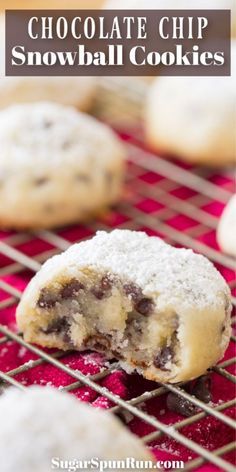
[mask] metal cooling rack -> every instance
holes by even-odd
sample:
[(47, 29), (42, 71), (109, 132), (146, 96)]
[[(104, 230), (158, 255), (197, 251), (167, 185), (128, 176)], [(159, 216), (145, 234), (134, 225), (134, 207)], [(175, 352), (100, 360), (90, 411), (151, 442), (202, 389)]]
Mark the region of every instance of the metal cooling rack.
[[(189, 247), (204, 254), (221, 269), (235, 271), (235, 260), (213, 248), (201, 237), (215, 231), (217, 224), (217, 218), (205, 211), (203, 207), (215, 199), (225, 204), (232, 194), (233, 188), (222, 188), (206, 179), (212, 175), (210, 171), (196, 168), (189, 170), (155, 156), (141, 147), (140, 136), (136, 140), (134, 131), (132, 142), (128, 139), (126, 143), (129, 153), (129, 166), (125, 196), (116, 211), (121, 217), (117, 224), (112, 223), (112, 215), (101, 217), (97, 223), (92, 223), (86, 226), (91, 233), (98, 229), (105, 229), (109, 231), (112, 227), (142, 229), (162, 235), (171, 244)], [(39, 358), (7, 372), (0, 371), (1, 387), (5, 388), (11, 384), (20, 389), (27, 388), (14, 377), (41, 364), (48, 363), (68, 374), (76, 380), (61, 389), (70, 391), (84, 385), (88, 386), (101, 395), (106, 397), (116, 405), (110, 411), (117, 413), (125, 410), (152, 426), (155, 431), (143, 437), (143, 441), (148, 444), (163, 435), (167, 435), (195, 453), (198, 457), (185, 463), (185, 470), (193, 470), (207, 462), (216, 465), (222, 470), (231, 472), (236, 469), (222, 456), (234, 450), (235, 443), (231, 442), (213, 451), (208, 450), (193, 440), (188, 438), (181, 433), (183, 427), (191, 425), (209, 415), (231, 428), (235, 428), (236, 424), (233, 419), (224, 413), (226, 409), (236, 404), (235, 400), (230, 400), (213, 407), (204, 403), (188, 393), (180, 386), (160, 384), (154, 389), (128, 401), (123, 400), (105, 388), (98, 385), (97, 381), (107, 376), (115, 368), (116, 364), (95, 375), (86, 376), (79, 371), (65, 365), (61, 361), (68, 353), (58, 351), (51, 356), (41, 349), (25, 342), (20, 335), (16, 334), (4, 326), (0, 324), (0, 346), (10, 340), (17, 343), (38, 356)], [(0, 318), (1, 311), (16, 304), (21, 296), (21, 292), (5, 280), (5, 276), (13, 275), (29, 269), (33, 273), (39, 269), (42, 262), (52, 255), (68, 248), (71, 242), (59, 232), (41, 230), (34, 233), (20, 233), (7, 236), (0, 243), (0, 252), (12, 261), (0, 269), (0, 287), (8, 297), (0, 302)], [(141, 121), (143, 100), (148, 84), (137, 79), (137, 83), (130, 79), (114, 79), (101, 79), (99, 98), (93, 113), (116, 127), (139, 127)], [(144, 402), (167, 393), (172, 392), (179, 395), (199, 408), (199, 413), (168, 426), (139, 408)], [(48, 243), (52, 249), (43, 252), (32, 258), (17, 246), (33, 241), (36, 237)], [(236, 379), (227, 369), (235, 363), (236, 358), (231, 358), (211, 369), (234, 384)], [(168, 222), (178, 214), (187, 219), (194, 219), (194, 223), (181, 232)], [(185, 199), (178, 198), (179, 187), (185, 187), (192, 192), (191, 196)], [(153, 210), (150, 214), (145, 212), (146, 201), (153, 203)], [(233, 293), (236, 288), (235, 276), (229, 284)], [(151, 181), (158, 175), (158, 185), (151, 185)], [(236, 298), (232, 297), (234, 307), (236, 304)], [(224, 175), (230, 175), (227, 170)], [(232, 343), (236, 338), (232, 336)]]

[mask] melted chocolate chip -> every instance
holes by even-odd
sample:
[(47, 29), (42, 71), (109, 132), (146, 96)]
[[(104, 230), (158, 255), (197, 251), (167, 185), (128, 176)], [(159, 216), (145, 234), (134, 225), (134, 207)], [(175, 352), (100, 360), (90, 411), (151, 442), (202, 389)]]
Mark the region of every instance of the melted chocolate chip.
[(140, 288), (136, 285), (131, 282), (129, 283), (124, 284), (123, 288), (124, 292), (126, 295), (131, 297), (134, 302), (138, 302), (142, 296), (142, 293)]
[(61, 317), (63, 318), (59, 318), (55, 319), (51, 324), (50, 322), (49, 326), (45, 329), (42, 331), (46, 334), (58, 333), (56, 334), (63, 333), (66, 335), (67, 335), (70, 328), (70, 324), (67, 317)]
[(110, 339), (107, 337), (103, 335), (96, 335), (89, 337), (89, 338), (86, 343), (89, 347), (89, 349), (93, 349), (97, 351), (101, 351), (104, 352), (110, 349), (111, 345)]
[(151, 299), (147, 298), (143, 298), (138, 302), (136, 303), (135, 308), (140, 314), (144, 315), (148, 315), (152, 313), (154, 306), (153, 302)]
[(183, 398), (179, 395), (177, 395), (173, 393), (169, 393), (167, 396), (167, 406), (169, 410), (184, 416), (189, 417), (197, 413), (198, 412), (198, 408), (193, 404), (189, 401)]
[[(205, 403), (209, 403), (211, 400), (211, 380), (209, 375), (205, 375), (200, 377), (194, 381), (189, 383), (184, 386), (184, 390), (193, 395), (200, 400)], [(198, 407), (187, 400), (178, 395), (171, 393), (169, 393), (167, 397), (167, 405), (170, 410), (180, 414), (184, 416), (191, 416), (199, 411)]]
[(107, 296), (110, 291), (112, 286), (112, 282), (111, 277), (110, 279), (108, 275), (104, 276), (103, 276), (98, 286), (97, 287), (93, 287), (91, 291), (95, 297), (99, 300), (101, 300)]
[(161, 350), (154, 359), (154, 364), (156, 368), (163, 370), (169, 370), (166, 366), (166, 364), (171, 361), (172, 361), (174, 354), (172, 349), (171, 346), (167, 346), (161, 349)]
[(111, 351), (115, 358), (118, 359), (124, 359), (124, 358), (121, 353), (115, 350), (113, 350)]
[(53, 308), (58, 300), (58, 298), (57, 294), (53, 292), (48, 289), (43, 289), (40, 294), (37, 304), (40, 308), (48, 309)]
[(84, 289), (84, 285), (76, 279), (72, 279), (64, 285), (60, 292), (62, 299), (67, 299), (71, 298), (75, 295), (81, 290)]
[(204, 375), (195, 380), (192, 384), (190, 388), (190, 393), (200, 400), (205, 403), (209, 403), (212, 399), (211, 390), (211, 379), (209, 375)]

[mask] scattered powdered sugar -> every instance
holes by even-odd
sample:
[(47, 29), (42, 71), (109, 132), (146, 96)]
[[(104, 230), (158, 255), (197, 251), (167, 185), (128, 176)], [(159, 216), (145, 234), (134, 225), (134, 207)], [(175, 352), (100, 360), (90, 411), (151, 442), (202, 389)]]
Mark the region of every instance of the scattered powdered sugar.
[(5, 347), (1, 349), (0, 353), (0, 357), (4, 357), (7, 352), (8, 352), (8, 348), (6, 347)]
[(41, 286), (53, 279), (57, 273), (66, 268), (69, 273), (76, 275), (83, 268), (93, 268), (94, 270), (111, 272), (125, 280), (129, 280), (140, 286), (145, 294), (154, 298), (161, 310), (167, 304), (181, 309), (194, 307), (201, 309), (207, 306), (224, 306), (230, 293), (226, 282), (210, 261), (202, 255), (196, 254), (190, 249), (175, 248), (167, 244), (158, 237), (150, 237), (143, 232), (139, 232), (127, 230), (115, 230), (110, 233), (102, 231), (97, 233), (95, 237), (87, 241), (72, 245), (65, 253), (55, 256), (45, 263), (42, 269), (36, 276), (34, 284)]
[(23, 346), (21, 346), (18, 352), (18, 358), (22, 358), (26, 355), (27, 351), (27, 349)]

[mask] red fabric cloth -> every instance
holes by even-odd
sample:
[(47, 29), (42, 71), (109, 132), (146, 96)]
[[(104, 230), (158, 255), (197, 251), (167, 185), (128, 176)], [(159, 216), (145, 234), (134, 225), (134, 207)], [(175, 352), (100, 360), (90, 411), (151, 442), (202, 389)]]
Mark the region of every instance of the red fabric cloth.
[[(222, 446), (234, 440), (233, 430), (212, 417), (208, 416), (202, 420), (180, 430), (182, 434), (208, 449), (213, 450)], [(158, 387), (156, 383), (147, 381), (136, 375), (129, 375), (122, 371), (114, 371), (99, 383), (126, 400)], [(46, 362), (36, 367), (30, 368), (24, 373), (16, 375), (16, 379), (26, 385), (38, 384), (59, 387), (66, 386), (76, 380)], [(0, 370), (6, 372), (38, 357), (12, 341), (0, 345)], [(154, 454), (159, 460), (170, 459), (187, 461), (197, 456), (194, 453), (167, 436), (162, 436), (158, 441), (154, 441), (152, 448)], [(74, 353), (64, 356), (61, 361), (74, 369), (78, 369), (85, 374), (96, 374), (103, 368), (106, 362), (101, 355), (87, 352), (82, 354)], [(166, 424), (171, 424), (182, 419), (180, 415), (169, 412), (166, 406), (166, 394), (149, 401), (140, 407)], [(235, 393), (233, 383), (218, 374), (212, 374), (212, 382), (213, 402), (217, 404), (233, 398)], [(100, 396), (89, 387), (80, 387), (70, 392), (82, 401), (91, 403), (93, 406), (107, 409), (113, 405), (107, 398)], [(143, 171), (141, 175), (133, 181), (126, 190), (125, 198), (128, 199), (134, 195), (139, 181), (147, 182), (151, 187), (156, 185), (163, 180), (163, 176), (150, 172)], [(164, 222), (177, 230), (184, 232), (199, 225), (196, 220), (183, 215), (173, 214)], [(17, 247), (20, 251), (30, 256), (34, 256), (54, 247), (38, 238), (33, 239)], [(77, 226), (64, 229), (57, 232), (72, 243), (92, 234), (91, 228), (84, 226)], [(1, 278), (22, 292), (33, 274), (26, 270), (17, 274), (2, 277)], [(111, 228), (118, 227), (129, 221), (127, 217), (116, 211), (110, 211), (99, 220)], [(139, 210), (149, 214), (163, 210), (164, 205), (155, 200), (147, 198), (140, 198), (136, 206)], [(140, 437), (153, 431), (152, 427), (135, 417), (128, 419), (128, 427)], [(210, 181), (233, 193), (234, 187), (233, 179), (218, 172), (209, 176)], [(7, 326), (11, 329), (16, 330), (15, 321), (15, 306), (0, 311), (0, 323)], [(170, 194), (182, 200), (187, 200), (197, 194), (193, 190), (177, 185), (170, 190)], [(201, 207), (209, 214), (219, 217), (224, 205), (219, 201), (209, 201)], [(200, 233), (197, 239), (218, 250), (214, 231), (210, 230)], [(235, 275), (233, 271), (219, 265), (216, 265), (228, 282), (234, 281)], [(0, 253), (0, 267), (5, 267), (13, 262)], [(204, 472), (219, 470), (215, 466), (208, 464), (198, 469)], [(231, 342), (224, 359), (234, 356), (234, 347)], [(0, 241), (5, 239), (12, 233), (0, 231)], [(224, 459), (234, 462), (234, 453), (224, 455)], [(9, 295), (5, 292), (0, 290), (0, 300), (8, 299)], [(230, 416), (234, 415), (233, 408), (223, 411)], [(146, 227), (141, 227), (150, 234), (158, 234)], [(234, 367), (230, 366), (226, 369), (233, 374)], [(131, 136), (124, 136), (129, 141)]]

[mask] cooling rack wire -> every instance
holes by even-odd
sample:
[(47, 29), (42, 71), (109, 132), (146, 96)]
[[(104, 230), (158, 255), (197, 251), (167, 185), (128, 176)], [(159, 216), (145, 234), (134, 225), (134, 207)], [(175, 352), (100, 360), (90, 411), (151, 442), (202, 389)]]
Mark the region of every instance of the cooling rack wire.
[[(42, 230), (32, 233), (1, 233), (0, 238), (0, 253), (2, 260), (0, 267), (0, 291), (2, 295), (0, 303), (0, 322), (5, 309), (14, 309), (22, 293), (14, 284), (14, 277), (27, 272), (30, 278), (47, 258), (68, 248), (71, 243), (91, 236), (98, 229), (110, 230), (115, 227), (146, 230), (150, 234), (158, 234), (171, 244), (188, 247), (207, 256), (216, 266), (227, 280), (231, 288), (234, 307), (236, 303), (235, 294), (236, 287), (234, 259), (219, 252), (215, 240), (217, 218), (212, 210), (213, 206), (222, 209), (234, 191), (234, 182), (232, 171), (226, 170), (222, 173), (165, 160), (149, 152), (143, 144), (141, 126), (143, 101), (147, 88), (146, 81), (117, 78), (102, 78), (99, 83), (100, 92), (93, 111), (95, 115), (115, 128), (123, 130), (123, 137), (128, 150), (127, 178), (122, 202), (114, 209), (99, 217), (97, 221), (77, 228), (76, 232), (71, 229), (65, 228), (55, 232)], [(235, 399), (230, 399), (216, 405), (206, 404), (189, 394), (179, 385), (157, 384), (155, 388), (127, 401), (114, 394), (97, 383), (119, 367), (114, 363), (98, 374), (85, 376), (82, 372), (61, 362), (68, 354), (59, 351), (51, 354), (33, 345), (26, 343), (21, 336), (5, 324), (0, 324), (0, 347), (10, 341), (18, 344), (36, 355), (37, 359), (25, 363), (14, 369), (0, 371), (0, 388), (4, 389), (11, 385), (24, 390), (26, 387), (15, 377), (46, 362), (70, 376), (75, 380), (61, 389), (71, 391), (81, 386), (87, 386), (113, 402), (111, 411), (117, 414), (125, 411), (140, 419), (152, 427), (153, 431), (141, 438), (147, 445), (166, 435), (194, 453), (195, 457), (185, 463), (185, 470), (195, 470), (205, 463), (211, 464), (230, 472), (234, 470), (233, 464), (224, 458), (235, 449), (235, 441), (230, 442), (217, 449), (212, 451), (182, 433), (183, 428), (196, 423), (209, 415), (220, 423), (235, 429), (235, 421), (224, 412), (235, 404)], [(187, 418), (179, 420), (170, 426), (147, 413), (141, 406), (152, 399), (163, 395), (167, 392), (173, 392), (199, 408), (199, 412)], [(231, 357), (212, 368), (216, 374), (234, 384), (236, 377), (232, 374), (232, 368), (235, 363), (235, 357)], [(35, 239), (42, 241), (42, 251), (36, 254), (24, 249), (34, 244)], [(236, 343), (233, 335), (230, 343)]]

